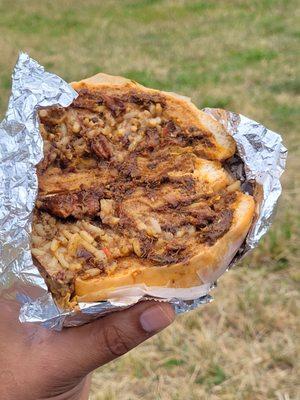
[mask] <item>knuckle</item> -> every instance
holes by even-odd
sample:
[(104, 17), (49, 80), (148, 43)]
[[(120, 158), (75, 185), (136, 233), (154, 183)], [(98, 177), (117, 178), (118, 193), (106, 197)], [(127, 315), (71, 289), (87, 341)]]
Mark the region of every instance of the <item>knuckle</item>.
[(134, 344), (131, 338), (125, 334), (123, 330), (114, 325), (110, 325), (105, 327), (103, 331), (103, 338), (104, 344), (108, 351), (111, 356), (116, 357), (120, 356), (128, 352), (134, 345)]

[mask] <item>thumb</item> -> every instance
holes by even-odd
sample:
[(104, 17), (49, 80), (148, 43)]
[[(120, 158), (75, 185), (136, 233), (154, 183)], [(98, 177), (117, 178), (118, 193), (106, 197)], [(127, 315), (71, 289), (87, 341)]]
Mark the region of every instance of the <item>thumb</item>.
[(83, 376), (100, 366), (124, 354), (158, 332), (166, 327), (173, 322), (175, 315), (173, 308), (170, 304), (166, 303), (142, 302), (126, 310), (120, 312), (116, 312), (110, 315), (83, 326), (64, 330), (57, 338), (56, 349), (68, 367), (68, 371), (71, 376)]

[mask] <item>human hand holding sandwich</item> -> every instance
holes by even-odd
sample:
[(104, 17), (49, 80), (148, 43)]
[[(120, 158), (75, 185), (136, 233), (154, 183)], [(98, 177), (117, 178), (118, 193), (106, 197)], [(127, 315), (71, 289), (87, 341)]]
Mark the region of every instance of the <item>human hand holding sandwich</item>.
[(89, 379), (88, 374), (95, 369), (124, 354), (166, 327), (174, 320), (175, 316), (172, 306), (166, 303), (143, 302), (121, 312), (117, 312), (80, 327), (65, 329), (61, 332), (53, 332), (33, 324), (20, 324), (18, 320), (18, 310), (16, 304), (0, 300), (0, 388), (1, 398), (8, 400), (35, 400), (39, 399), (82, 400), (88, 399), (89, 385)]

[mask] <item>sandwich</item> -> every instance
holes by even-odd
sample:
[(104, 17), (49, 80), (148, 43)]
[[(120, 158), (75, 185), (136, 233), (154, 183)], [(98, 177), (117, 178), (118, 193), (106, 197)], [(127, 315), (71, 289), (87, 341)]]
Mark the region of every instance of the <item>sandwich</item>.
[(79, 302), (103, 301), (110, 298), (116, 290), (137, 285), (149, 287), (189, 289), (215, 279), (223, 272), (241, 246), (251, 225), (255, 210), (254, 196), (244, 193), (239, 182), (230, 171), (228, 162), (236, 153), (235, 141), (222, 125), (206, 113), (196, 108), (189, 99), (176, 94), (147, 88), (131, 80), (104, 74), (98, 75), (72, 84), (79, 96), (67, 107), (48, 107), (39, 110), (40, 130), (44, 145), (44, 157), (37, 167), (39, 189), (33, 217), (32, 252), (34, 263), (38, 267), (57, 303), (63, 308), (75, 308)]

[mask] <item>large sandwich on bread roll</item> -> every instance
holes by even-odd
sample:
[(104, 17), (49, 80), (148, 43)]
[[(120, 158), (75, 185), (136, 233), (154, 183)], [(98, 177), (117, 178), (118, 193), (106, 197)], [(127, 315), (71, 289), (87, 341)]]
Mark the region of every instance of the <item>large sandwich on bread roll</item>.
[(235, 142), (220, 123), (198, 109), (186, 98), (171, 93), (150, 89), (124, 78), (100, 74), (72, 84), (79, 95), (68, 108), (52, 107), (39, 110), (40, 128), (44, 143), (44, 158), (38, 165), (39, 192), (34, 213), (32, 243), (32, 255), (57, 303), (64, 307), (74, 307), (80, 301), (99, 301), (108, 299), (115, 290), (140, 283), (149, 287), (190, 288), (201, 285), (207, 278), (216, 279), (232, 259), (244, 240), (253, 219), (255, 205), (253, 197), (241, 191), (240, 182), (234, 179), (227, 167), (227, 162), (236, 152)]

